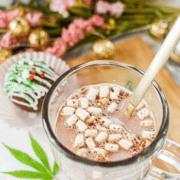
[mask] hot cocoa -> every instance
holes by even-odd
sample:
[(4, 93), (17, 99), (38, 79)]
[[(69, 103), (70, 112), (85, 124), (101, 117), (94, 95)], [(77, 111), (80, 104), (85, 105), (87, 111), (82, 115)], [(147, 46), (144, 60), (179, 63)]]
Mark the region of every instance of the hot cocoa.
[(118, 161), (129, 158), (138, 154), (145, 148), (151, 144), (155, 136), (155, 120), (150, 109), (144, 100), (143, 100), (135, 110), (130, 118), (126, 116), (124, 112), (129, 102), (129, 99), (132, 93), (126, 89), (120, 86), (112, 84), (98, 84), (100, 85), (87, 86), (82, 88), (73, 94), (68, 98), (60, 109), (57, 119), (55, 128), (55, 132), (58, 138), (64, 146), (74, 153), (80, 156), (91, 160), (107, 162), (108, 161)]

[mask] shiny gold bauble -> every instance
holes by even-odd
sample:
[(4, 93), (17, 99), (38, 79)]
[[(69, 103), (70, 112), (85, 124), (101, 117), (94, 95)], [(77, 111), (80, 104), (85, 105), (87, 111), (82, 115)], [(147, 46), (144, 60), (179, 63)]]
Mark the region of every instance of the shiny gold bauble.
[(104, 39), (100, 39), (96, 41), (93, 46), (93, 51), (101, 58), (109, 58), (113, 55), (115, 51), (115, 47), (113, 42), (109, 40)]
[(41, 49), (45, 48), (48, 44), (49, 40), (49, 36), (48, 34), (45, 30), (41, 29), (37, 29), (33, 30), (30, 34), (28, 38), (28, 42), (30, 45), (32, 47), (36, 49)]
[(180, 63), (180, 55), (176, 54), (175, 51), (173, 51), (170, 56), (171, 60), (172, 60), (176, 62)]
[(155, 39), (160, 40), (164, 38), (166, 31), (168, 27), (168, 22), (166, 22), (161, 20), (157, 22), (154, 22), (151, 26), (149, 33), (150, 31), (150, 33)]
[(172, 60), (176, 62), (180, 63), (180, 39), (179, 42), (178, 42), (170, 56), (171, 60)]
[(12, 56), (12, 52), (10, 50), (4, 49), (0, 49), (0, 62), (1, 64), (4, 60), (5, 62), (5, 59), (10, 58), (8, 57)]
[(8, 29), (8, 30), (12, 32), (11, 35), (15, 37), (20, 37), (27, 36), (30, 32), (30, 28), (31, 28), (29, 23), (28, 20), (22, 17), (19, 16), (14, 18), (9, 22)]

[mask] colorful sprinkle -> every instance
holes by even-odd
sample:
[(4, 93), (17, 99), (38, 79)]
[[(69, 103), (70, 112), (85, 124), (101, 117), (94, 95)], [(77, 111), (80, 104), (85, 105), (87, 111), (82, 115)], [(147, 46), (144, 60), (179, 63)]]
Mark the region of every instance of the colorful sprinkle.
[(40, 77), (44, 78), (45, 77), (45, 73), (44, 72), (40, 74)]
[(32, 75), (28, 77), (30, 78), (28, 79), (33, 80), (34, 78), (34, 76)]
[(31, 71), (33, 72), (30, 72), (30, 74), (35, 75), (35, 72)]
[(36, 68), (34, 67), (30, 68), (33, 70), (36, 70)]

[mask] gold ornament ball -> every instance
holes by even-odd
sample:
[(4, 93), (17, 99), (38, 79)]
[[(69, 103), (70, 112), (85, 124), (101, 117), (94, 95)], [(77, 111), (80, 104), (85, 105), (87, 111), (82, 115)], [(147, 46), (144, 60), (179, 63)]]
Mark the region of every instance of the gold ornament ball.
[(166, 31), (168, 27), (168, 23), (164, 21), (160, 20), (161, 21), (155, 22), (151, 25), (150, 32), (153, 37), (160, 40), (161, 39), (165, 36)]
[(93, 51), (101, 58), (109, 58), (113, 55), (115, 51), (115, 47), (113, 42), (109, 40), (104, 39), (100, 39), (96, 41), (93, 46)]
[(30, 28), (31, 28), (29, 23), (28, 20), (22, 17), (18, 17), (20, 16), (13, 18), (10, 22), (9, 21), (8, 30), (12, 32), (12, 34), (11, 32), (12, 36), (16, 37), (20, 37), (27, 36), (30, 32)]
[(49, 40), (49, 36), (47, 32), (45, 30), (41, 29), (36, 29), (34, 30), (30, 33), (30, 34), (28, 38), (28, 42), (30, 45), (32, 47), (36, 49), (40, 49), (38, 50), (45, 48), (48, 44)]
[(0, 49), (0, 62), (1, 64), (4, 60), (5, 62), (5, 59), (10, 58), (8, 57), (12, 56), (12, 52), (10, 50), (4, 49)]

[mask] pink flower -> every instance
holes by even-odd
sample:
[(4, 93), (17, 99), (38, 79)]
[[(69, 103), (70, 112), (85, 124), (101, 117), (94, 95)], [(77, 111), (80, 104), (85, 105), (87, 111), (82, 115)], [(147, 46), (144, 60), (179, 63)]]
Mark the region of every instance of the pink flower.
[(54, 43), (53, 47), (50, 47), (45, 50), (45, 52), (56, 56), (58, 57), (64, 54), (65, 53), (67, 48), (74, 45), (80, 41), (81, 40), (85, 38), (85, 33), (86, 31), (90, 32), (94, 32), (95, 31), (95, 27), (93, 26), (104, 28), (106, 28), (106, 25), (104, 20), (101, 16), (97, 15), (93, 15), (90, 19), (86, 20), (85, 20), (81, 18), (75, 18), (71, 24), (69, 25), (67, 29), (66, 28), (62, 28), (62, 30), (61, 39), (56, 40)]
[(94, 14), (96, 15), (94, 15), (88, 20), (92, 22), (94, 26), (100, 27), (104, 29), (106, 28), (106, 24), (105, 23), (104, 18), (101, 17), (101, 16)]
[(120, 2), (114, 2), (116, 3), (112, 3), (112, 5), (110, 7), (109, 11), (112, 16), (119, 17), (123, 14), (124, 8), (124, 4)]
[(15, 47), (17, 47), (22, 43), (28, 40), (27, 39), (26, 37), (20, 38), (16, 37), (18, 38), (16, 38), (12, 36), (7, 33), (3, 35), (1, 41), (2, 42), (3, 41), (2, 47), (4, 48), (13, 49)]
[(0, 10), (0, 28), (6, 28), (8, 25), (8, 19), (6, 13), (4, 11)]
[(48, 47), (44, 52), (49, 54), (54, 55), (57, 57), (62, 56), (66, 51), (66, 47), (67, 47), (65, 43), (62, 42), (64, 41), (57, 39), (59, 40), (56, 40), (53, 47)]
[(107, 14), (105, 13), (109, 12), (111, 16), (119, 17), (121, 14), (122, 16), (122, 14), (124, 10), (124, 4), (120, 2), (109, 3), (104, 1), (98, 1), (96, 4), (96, 12), (100, 14)]
[(76, 4), (75, 0), (52, 0), (51, 5), (50, 3), (50, 8), (52, 11), (59, 12), (59, 14), (60, 14), (64, 17), (66, 18), (69, 15), (67, 11), (69, 9)]
[(82, 28), (72, 23), (72, 24), (69, 25), (68, 29), (63, 28), (62, 33), (62, 38), (64, 42), (65, 43), (69, 46), (71, 46), (77, 43), (82, 39), (85, 37), (84, 34), (84, 33)]
[(93, 5), (92, 4), (92, 0), (83, 0), (81, 1), (89, 6)]
[(16, 9), (9, 11), (6, 13), (8, 20), (9, 21), (14, 18), (20, 14), (20, 10), (21, 9), (17, 8)]
[(106, 14), (108, 12), (109, 8), (109, 3), (105, 1), (97, 1), (96, 6), (95, 8), (97, 13), (102, 14)]
[(62, 33), (62, 38), (65, 43), (69, 46), (71, 46), (77, 43), (85, 37), (84, 32), (84, 30), (82, 26), (79, 25), (81, 24), (75, 24), (74, 21), (69, 25), (68, 29), (63, 28)]
[(40, 20), (43, 16), (44, 15), (40, 12), (30, 12), (26, 14), (25, 17), (29, 22), (31, 26), (35, 26), (33, 27), (40, 26), (41, 25), (41, 21)]
[[(73, 21), (74, 24), (82, 28), (85, 28), (90, 25), (90, 21), (82, 19), (83, 18), (75, 18)], [(91, 24), (92, 26), (92, 23)]]
[(21, 9), (17, 8), (11, 11), (6, 12), (1, 10), (0, 11), (0, 28), (6, 28), (8, 25), (10, 20), (19, 15), (20, 11), (20, 10)]
[(69, 32), (68, 31), (66, 28), (62, 28), (62, 35), (61, 36), (63, 40), (66, 44), (69, 44), (67, 43), (71, 41)]
[(95, 28), (92, 26), (87, 26), (86, 29), (87, 32), (93, 32), (91, 33), (95, 32)]

